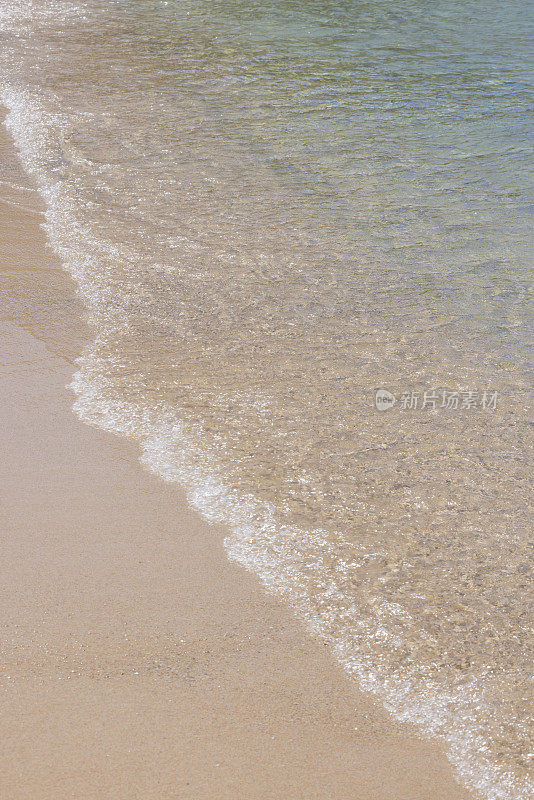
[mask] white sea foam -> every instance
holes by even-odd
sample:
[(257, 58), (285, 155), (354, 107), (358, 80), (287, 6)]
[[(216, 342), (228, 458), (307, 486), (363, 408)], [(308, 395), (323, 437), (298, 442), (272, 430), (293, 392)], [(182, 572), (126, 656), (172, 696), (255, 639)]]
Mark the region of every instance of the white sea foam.
[[(467, 786), (489, 800), (526, 800), (531, 796), (532, 786), (518, 784), (512, 775), (503, 774), (485, 755), (487, 744), (475, 712), (484, 704), (484, 687), (478, 682), (470, 682), (448, 693), (424, 676), (392, 675), (380, 669), (381, 665), (362, 655), (362, 643), (370, 637), (384, 638), (393, 649), (399, 644), (380, 622), (380, 607), (375, 618), (362, 619), (362, 613), (343, 592), (341, 586), (350, 566), (339, 558), (339, 544), (319, 530), (307, 531), (280, 525), (274, 509), (252, 496), (237, 495), (221, 474), (212, 453), (203, 447), (183, 422), (177, 421), (173, 409), (162, 407), (149, 409), (106, 399), (105, 381), (98, 384), (91, 376), (105, 372), (105, 365), (99, 365), (89, 353), (80, 360), (80, 368), (71, 385), (77, 397), (73, 407), (80, 419), (112, 432), (134, 437), (141, 442), (143, 464), (166, 481), (178, 483), (186, 490), (188, 501), (210, 521), (223, 524), (231, 530), (224, 542), (229, 557), (258, 575), (266, 589), (283, 597), (304, 620), (310, 632), (325, 639), (347, 672), (364, 691), (372, 692), (397, 720), (417, 724), (424, 733), (445, 743), (449, 757)], [(336, 558), (340, 580), (333, 579), (328, 565)]]

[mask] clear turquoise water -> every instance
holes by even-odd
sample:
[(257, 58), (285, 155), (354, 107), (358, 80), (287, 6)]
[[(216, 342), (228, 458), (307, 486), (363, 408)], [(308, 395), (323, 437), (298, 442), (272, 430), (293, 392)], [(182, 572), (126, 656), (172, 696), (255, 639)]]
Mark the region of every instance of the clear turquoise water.
[[(268, 589), (279, 592), (330, 645), (351, 676), (379, 697), (392, 713), (440, 739), (464, 781), (484, 798), (529, 798), (531, 644), (529, 592), (530, 474), (529, 350), (532, 247), (532, 10), (526, 2), (311, 2), (289, 3), (20, 0), (0, 9), (0, 75), (11, 126), (28, 169), (34, 174), (48, 204), (47, 233), (80, 287), (96, 336), (82, 356), (74, 383), (76, 411), (84, 420), (139, 439), (145, 465), (187, 488), (190, 500), (209, 517), (228, 524), (228, 554), (256, 572)], [(476, 408), (441, 408), (443, 391), (477, 392)], [(374, 406), (379, 387), (395, 393), (397, 404), (382, 414)], [(402, 409), (401, 394), (418, 392), (419, 407)], [(498, 393), (496, 409), (481, 408), (484, 390)], [(439, 397), (436, 409), (420, 407), (425, 390)]]
[[(146, 42), (178, 79), (181, 91), (202, 103), (206, 122), (271, 170), (296, 194), (296, 201), (311, 205), (328, 234), (330, 225), (347, 272), (356, 258), (383, 272), (394, 293), (407, 288), (461, 316), (467, 332), (499, 328), (512, 337), (518, 320), (526, 321), (525, 296), (532, 256), (532, 43), (532, 7), (523, 1), (480, 5), (466, 2), (362, 2), (165, 4), (166, 13), (158, 12), (160, 26)], [(156, 7), (140, 5), (151, 16)]]

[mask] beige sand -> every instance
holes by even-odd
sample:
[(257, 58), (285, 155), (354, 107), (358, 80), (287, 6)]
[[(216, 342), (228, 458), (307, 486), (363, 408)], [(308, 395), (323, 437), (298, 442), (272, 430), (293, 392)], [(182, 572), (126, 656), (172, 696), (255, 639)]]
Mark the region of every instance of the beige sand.
[(451, 767), (436, 746), (421, 741), (412, 730), (393, 723), (375, 703), (355, 689), (324, 646), (309, 637), (288, 610), (264, 594), (255, 577), (227, 561), (222, 544), (224, 532), (208, 525), (188, 508), (179, 490), (142, 471), (132, 444), (82, 425), (71, 412), (72, 397), (66, 387), (85, 331), (70, 281), (44, 243), (41, 202), (21, 170), (3, 129), (0, 145), (0, 262), (4, 288), (0, 361), (0, 402), (2, 449), (0, 484), (3, 522), (1, 531), (0, 796), (3, 800), (97, 800), (246, 799), (458, 800), (469, 796), (457, 785)]

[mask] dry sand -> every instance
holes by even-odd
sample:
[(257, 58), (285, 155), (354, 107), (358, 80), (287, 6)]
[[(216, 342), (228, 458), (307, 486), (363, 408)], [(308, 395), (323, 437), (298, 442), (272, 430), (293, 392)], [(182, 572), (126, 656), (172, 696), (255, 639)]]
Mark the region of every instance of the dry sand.
[(0, 370), (1, 461), (0, 620), (0, 799), (5, 800), (205, 800), (272, 798), (276, 800), (467, 800), (446, 759), (435, 745), (420, 740), (412, 729), (394, 723), (372, 699), (358, 692), (321, 642), (311, 639), (287, 608), (264, 594), (255, 577), (226, 559), (222, 543), (224, 531), (208, 525), (187, 506), (180, 490), (143, 471), (133, 444), (81, 424), (71, 412), (72, 396), (66, 387), (73, 372), (73, 359), (88, 335), (72, 283), (46, 245), (41, 228), (43, 204), (22, 170), (0, 123), (0, 259), (2, 287)]

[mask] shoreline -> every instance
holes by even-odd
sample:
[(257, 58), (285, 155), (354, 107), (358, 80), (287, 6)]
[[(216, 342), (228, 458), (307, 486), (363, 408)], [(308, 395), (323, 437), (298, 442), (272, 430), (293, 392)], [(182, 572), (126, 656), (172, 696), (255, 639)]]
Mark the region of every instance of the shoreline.
[(0, 794), (10, 800), (59, 800), (76, 797), (158, 800), (170, 798), (335, 798), (339, 800), (465, 800), (473, 796), (457, 784), (453, 769), (437, 745), (421, 740), (412, 727), (395, 723), (373, 699), (358, 691), (322, 643), (309, 637), (289, 610), (263, 592), (255, 577), (225, 557), (222, 528), (207, 523), (187, 505), (182, 492), (142, 469), (135, 444), (82, 424), (71, 411), (72, 397), (66, 388), (74, 369), (73, 362), (88, 334), (72, 282), (46, 244), (41, 227), (43, 203), (19, 162), (5, 128), (0, 123), (0, 222), (4, 232), (0, 248), (6, 303), (2, 323), (1, 398), (4, 459), (1, 483), (6, 534), (2, 542), (2, 666), (0, 677), (4, 734), (0, 751)]

